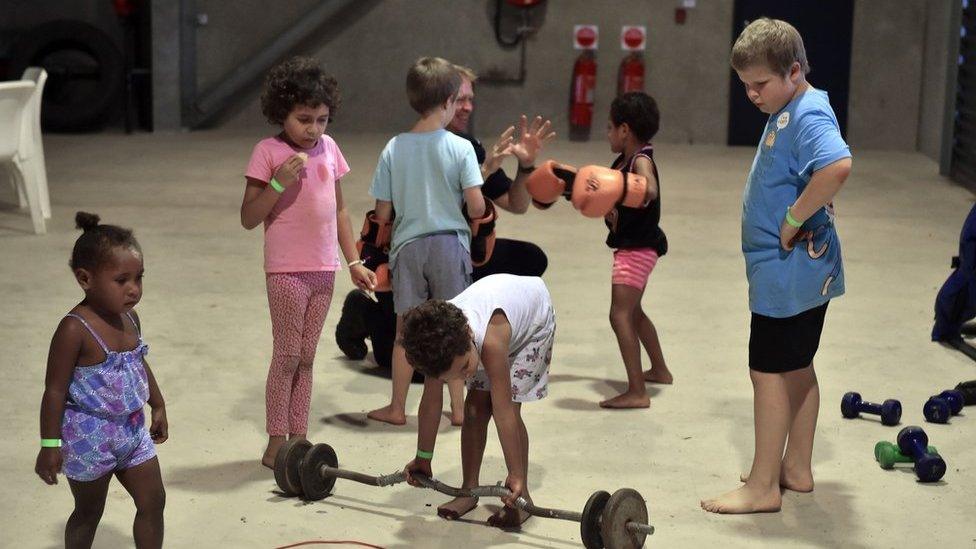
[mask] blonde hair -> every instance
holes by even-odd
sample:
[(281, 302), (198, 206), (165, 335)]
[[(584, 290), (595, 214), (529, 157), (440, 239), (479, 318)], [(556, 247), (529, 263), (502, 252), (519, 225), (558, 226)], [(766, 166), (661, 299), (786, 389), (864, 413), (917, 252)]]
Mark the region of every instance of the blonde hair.
[(752, 22), (745, 28), (734, 43), (731, 54), (731, 66), (737, 70), (743, 70), (751, 66), (764, 65), (782, 76), (788, 75), (794, 62), (798, 63), (804, 74), (809, 73), (809, 66), (802, 38), (796, 28), (785, 21), (763, 17)]
[(463, 79), (467, 80), (473, 84), (478, 80), (478, 76), (476, 72), (472, 69), (468, 67), (461, 65), (455, 65), (455, 69), (456, 69)]
[(456, 97), (461, 83), (461, 76), (455, 65), (442, 58), (436, 57), (424, 57), (417, 60), (408, 72), (406, 82), (406, 90), (409, 103), (414, 110), (420, 114), (424, 115), (448, 101)]

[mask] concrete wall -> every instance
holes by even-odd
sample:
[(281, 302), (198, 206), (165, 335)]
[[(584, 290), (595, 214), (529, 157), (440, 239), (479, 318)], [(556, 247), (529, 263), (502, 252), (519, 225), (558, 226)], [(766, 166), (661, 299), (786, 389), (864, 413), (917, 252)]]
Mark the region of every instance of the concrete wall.
[(875, 149), (916, 150), (917, 141), (924, 43), (926, 4), (925, 0), (900, 0), (895, 10), (892, 3), (885, 0), (858, 0), (855, 5), (851, 71), (851, 88), (849, 110), (849, 140), (852, 146)]
[[(674, 14), (676, 3), (645, 0), (617, 0), (612, 6), (587, 0), (548, 1), (539, 32), (528, 43), (527, 78), (523, 86), (478, 85), (475, 121), (479, 134), (488, 135), (515, 121), (521, 112), (536, 113), (552, 118), (560, 135), (567, 133), (567, 96), (575, 53), (570, 42), (574, 23), (600, 24), (599, 66), (593, 138), (600, 138), (609, 106), (615, 92), (617, 68), (624, 55), (618, 44), (621, 24), (642, 24), (648, 26), (647, 88), (659, 101), (663, 118), (660, 139), (667, 141), (724, 143), (728, 103), (727, 51), (731, 40), (732, 0), (700, 2), (689, 13), (686, 25), (675, 25)], [(408, 127), (415, 118), (404, 97), (403, 84), (407, 68), (420, 55), (439, 55), (483, 72), (495, 68), (514, 75), (518, 67), (518, 50), (505, 50), (495, 43), (491, 15), (495, 0), (431, 0), (427, 1), (385, 0), (338, 32), (322, 29), (334, 39), (318, 49), (312, 41), (304, 51), (320, 58), (339, 80), (346, 100), (335, 123), (338, 130), (393, 132)], [(198, 80), (204, 90), (296, 19), (311, 2), (290, 2), (280, 7), (273, 18), (244, 18), (239, 13), (257, 13), (258, 1), (236, 1), (233, 11), (217, 0), (198, 0), (199, 9), (208, 13), (210, 24), (198, 30), (199, 63)], [(259, 85), (224, 122), (234, 127), (262, 123), (256, 99)]]
[[(529, 41), (526, 82), (520, 86), (479, 85), (475, 123), (478, 134), (485, 137), (513, 122), (522, 111), (551, 117), (559, 134), (567, 134), (567, 98), (575, 52), (570, 45), (573, 23), (600, 24), (599, 68), (593, 139), (602, 138), (603, 121), (614, 94), (617, 68), (623, 55), (618, 45), (621, 24), (645, 24), (649, 31), (646, 86), (661, 104), (662, 120), (659, 142), (725, 143), (728, 113), (728, 56), (734, 0), (701, 0), (689, 12), (685, 25), (675, 24), (676, 0), (616, 0), (611, 4), (584, 0), (548, 1), (535, 22), (541, 30)], [(439, 55), (484, 72), (495, 69), (514, 74), (518, 66), (518, 50), (505, 50), (495, 43), (491, 21), (495, 0), (362, 0), (293, 52), (316, 56), (338, 77), (345, 99), (336, 121), (335, 131), (370, 131), (391, 133), (409, 126), (414, 117), (404, 98), (403, 82), (407, 66), (420, 55)], [(855, 0), (849, 127), (849, 140), (854, 147), (920, 151), (937, 158), (944, 100), (945, 49), (949, 7), (954, 0)], [(260, 0), (196, 0), (197, 11), (208, 15), (208, 24), (197, 29), (197, 87), (202, 94), (284, 31), (321, 0), (294, 0), (269, 4)], [(29, 0), (3, 0), (0, 29), (21, 28), (54, 18), (69, 17), (87, 20), (111, 33), (119, 31), (110, 2), (91, 0), (48, 0), (42, 4)], [(241, 94), (218, 123), (223, 126), (260, 128), (263, 123), (257, 102), (261, 82), (257, 80)]]
[(946, 93), (947, 54), (949, 40), (958, 40), (958, 35), (953, 32), (947, 32), (951, 14), (950, 0), (927, 0), (926, 5), (925, 35), (922, 80), (920, 94), (920, 110), (917, 149), (936, 161), (940, 160), (944, 122)]

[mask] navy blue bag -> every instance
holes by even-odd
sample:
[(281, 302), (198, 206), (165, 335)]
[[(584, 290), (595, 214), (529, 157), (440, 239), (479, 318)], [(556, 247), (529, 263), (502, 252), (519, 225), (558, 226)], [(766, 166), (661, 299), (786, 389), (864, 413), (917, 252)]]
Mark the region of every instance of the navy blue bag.
[(962, 340), (963, 325), (976, 316), (976, 205), (974, 205), (964, 222), (960, 237), (959, 256), (952, 258), (952, 272), (938, 293), (935, 303), (935, 322), (932, 334), (932, 341), (947, 342), (976, 360), (976, 350)]

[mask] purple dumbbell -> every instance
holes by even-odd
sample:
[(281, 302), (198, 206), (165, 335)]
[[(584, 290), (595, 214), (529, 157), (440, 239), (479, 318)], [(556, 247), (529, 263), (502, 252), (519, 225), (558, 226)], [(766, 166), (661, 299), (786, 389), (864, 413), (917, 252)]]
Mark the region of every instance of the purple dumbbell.
[(923, 407), (923, 413), (927, 421), (934, 423), (947, 423), (951, 415), (956, 415), (960, 413), (964, 404), (964, 396), (960, 391), (954, 390), (947, 390), (937, 395), (930, 397)]
[(858, 417), (860, 413), (867, 413), (881, 416), (881, 424), (889, 426), (896, 425), (899, 423), (902, 411), (902, 407), (899, 400), (889, 399), (880, 404), (863, 401), (860, 394), (856, 392), (848, 392), (842, 397), (841, 409), (843, 417), (848, 418), (854, 418)]

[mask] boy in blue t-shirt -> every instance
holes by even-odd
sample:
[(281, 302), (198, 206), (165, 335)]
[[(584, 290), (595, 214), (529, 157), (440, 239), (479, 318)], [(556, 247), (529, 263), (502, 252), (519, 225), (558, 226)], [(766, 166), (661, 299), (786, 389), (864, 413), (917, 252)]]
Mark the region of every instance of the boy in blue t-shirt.
[(751, 101), (763, 112), (770, 115), (749, 174), (743, 198), (742, 238), (752, 315), (749, 348), (749, 364), (755, 402), (755, 453), (752, 467), (743, 487), (700, 503), (705, 510), (720, 513), (778, 512), (781, 505), (781, 488), (805, 493), (814, 490), (811, 461), (819, 404), (819, 389), (813, 365), (829, 300), (845, 293), (840, 244), (835, 228), (832, 201), (851, 171), (851, 156), (825, 92), (812, 87), (804, 78), (809, 69), (803, 43), (796, 29), (784, 21), (761, 18), (746, 27), (732, 48), (731, 62)]
[[(421, 116), (409, 132), (399, 134), (389, 141), (380, 156), (369, 193), (376, 199), (375, 218), (380, 227), (392, 219), (392, 240), (388, 254), (397, 323), (392, 365), (392, 397), (389, 405), (369, 412), (368, 418), (398, 425), (406, 423), (405, 403), (413, 371), (399, 342), (402, 331), (401, 317), (408, 310), (430, 299), (452, 299), (471, 284), (470, 227), (461, 210), (464, 206), (471, 219), (482, 218), (486, 207), (481, 190), (483, 179), (474, 150), (469, 142), (445, 129), (455, 113), (461, 75), (452, 63), (438, 57), (425, 57), (417, 60), (408, 72), (406, 89), (410, 106)], [(459, 419), (463, 416), (463, 381), (449, 382), (452, 416)], [(421, 406), (441, 407), (443, 394), (425, 391)]]

